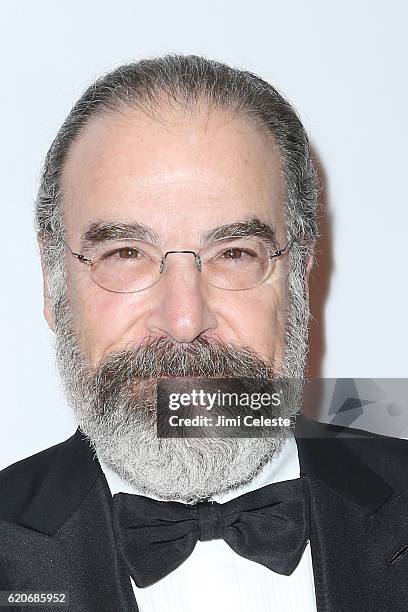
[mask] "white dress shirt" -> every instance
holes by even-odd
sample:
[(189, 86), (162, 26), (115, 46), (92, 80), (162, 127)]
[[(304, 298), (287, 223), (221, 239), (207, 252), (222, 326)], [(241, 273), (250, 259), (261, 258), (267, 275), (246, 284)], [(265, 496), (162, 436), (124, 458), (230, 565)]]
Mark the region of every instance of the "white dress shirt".
[[(149, 587), (139, 588), (131, 581), (140, 612), (316, 612), (316, 603), (310, 546), (308, 542), (300, 563), (290, 576), (280, 575), (259, 564), (238, 555), (222, 539), (202, 542), (198, 541), (191, 555), (176, 570)], [(300, 472), (297, 448), (294, 438), (289, 438), (277, 456), (272, 459), (250, 483), (211, 498), (220, 503), (224, 503), (245, 493), (276, 482), (298, 478)], [(108, 466), (101, 461), (101, 466), (107, 479), (112, 495), (121, 492), (134, 494), (139, 492), (121, 478)]]

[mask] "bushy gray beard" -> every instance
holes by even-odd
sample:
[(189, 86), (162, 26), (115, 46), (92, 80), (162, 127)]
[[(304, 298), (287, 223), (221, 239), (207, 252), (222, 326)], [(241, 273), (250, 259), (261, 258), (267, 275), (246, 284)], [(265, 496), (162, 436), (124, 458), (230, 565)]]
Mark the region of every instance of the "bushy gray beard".
[[(156, 433), (156, 379), (160, 377), (177, 376), (214, 377), (220, 378), (241, 377), (271, 379), (290, 375), (291, 368), (287, 361), (279, 372), (249, 348), (221, 343), (212, 339), (200, 338), (186, 345), (180, 345), (167, 338), (150, 338), (137, 347), (127, 346), (110, 354), (93, 369), (82, 352), (75, 332), (69, 300), (64, 292), (55, 306), (57, 364), (69, 404), (74, 409), (79, 426), (89, 440), (98, 457), (141, 493), (184, 502), (196, 502), (250, 481), (272, 457), (278, 453), (289, 434), (288, 430), (281, 430), (275, 437), (241, 438), (158, 439)], [(298, 411), (297, 402), (286, 406), (281, 416), (294, 416)]]

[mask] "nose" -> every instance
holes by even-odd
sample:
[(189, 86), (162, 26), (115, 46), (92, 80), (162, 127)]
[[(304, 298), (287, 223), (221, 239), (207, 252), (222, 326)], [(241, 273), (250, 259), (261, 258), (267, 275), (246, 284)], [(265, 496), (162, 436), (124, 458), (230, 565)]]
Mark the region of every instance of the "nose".
[(169, 252), (166, 257), (160, 281), (152, 289), (152, 300), (153, 306), (147, 319), (146, 325), (150, 334), (163, 335), (170, 337), (177, 342), (182, 343), (190, 342), (216, 328), (218, 324), (216, 316), (211, 310), (209, 303), (208, 287), (201, 281), (201, 274), (195, 260), (194, 252)]

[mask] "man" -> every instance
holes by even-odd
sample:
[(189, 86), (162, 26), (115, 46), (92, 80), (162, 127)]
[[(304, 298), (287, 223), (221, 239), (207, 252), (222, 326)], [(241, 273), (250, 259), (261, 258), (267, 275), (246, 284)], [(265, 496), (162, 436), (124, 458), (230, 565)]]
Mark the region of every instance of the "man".
[[(316, 236), (317, 183), (305, 131), (292, 108), (273, 87), (252, 74), (195, 56), (168, 56), (121, 67), (92, 84), (73, 108), (47, 154), (36, 209), (36, 221), (44, 275), (45, 316), (56, 337), (57, 362), (68, 399), (80, 427), (69, 440), (5, 469), (0, 476), (0, 586), (13, 593), (12, 610), (25, 608), (19, 592), (67, 594), (67, 604), (57, 598), (53, 604), (75, 612), (230, 610), (406, 611), (408, 604), (408, 529), (407, 442), (336, 428), (327, 428), (298, 416), (295, 430), (254, 438), (157, 438), (156, 385), (159, 378), (295, 378), (303, 375), (307, 350), (308, 282)], [(296, 417), (296, 403), (283, 407), (281, 415)]]

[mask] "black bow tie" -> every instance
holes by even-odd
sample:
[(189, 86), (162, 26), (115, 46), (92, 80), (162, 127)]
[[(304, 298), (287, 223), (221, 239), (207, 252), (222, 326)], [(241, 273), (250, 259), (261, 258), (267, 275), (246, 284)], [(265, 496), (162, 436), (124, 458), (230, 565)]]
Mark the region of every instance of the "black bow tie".
[(290, 575), (298, 565), (309, 537), (309, 498), (307, 481), (303, 478), (276, 483), (248, 493), (223, 504), (215, 502), (202, 502), (192, 505), (175, 502), (158, 501), (142, 496), (120, 493), (113, 496), (113, 520), (116, 541), (124, 558), (131, 576), (138, 587), (149, 586), (179, 567), (191, 554), (198, 540), (203, 541), (222, 538), (239, 555), (263, 565), (279, 574)]

